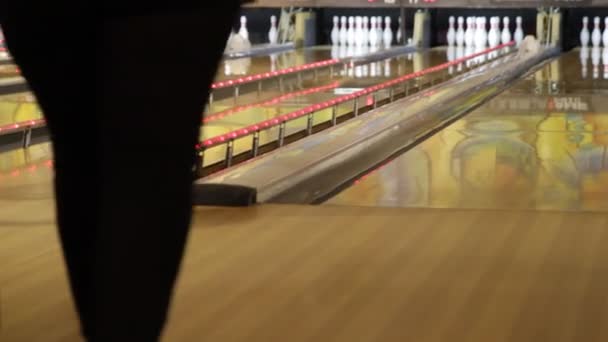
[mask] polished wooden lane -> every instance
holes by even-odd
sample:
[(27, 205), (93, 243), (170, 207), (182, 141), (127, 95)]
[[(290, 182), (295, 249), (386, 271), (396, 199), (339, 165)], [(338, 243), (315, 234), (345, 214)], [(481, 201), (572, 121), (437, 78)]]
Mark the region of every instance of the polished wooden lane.
[[(198, 209), (177, 291), (165, 341), (482, 341), (606, 341), (608, 337), (608, 248), (608, 218), (605, 214), (564, 212), (363, 208), (322, 206), (263, 206), (246, 209)], [(38, 201), (23, 212), (18, 208), (12, 209), (12, 217), (22, 221), (3, 225), (0, 231), (1, 341), (78, 341), (75, 316), (69, 298), (65, 276), (53, 227), (50, 201)]]
[(606, 110), (608, 103), (604, 94), (608, 89), (608, 74), (602, 79), (581, 75), (579, 51), (565, 53), (528, 77), (520, 80), (511, 88), (391, 162), (360, 180), (357, 185), (350, 188), (330, 200), (330, 204), (408, 207), (515, 209), (586, 211), (608, 212), (608, 114)]

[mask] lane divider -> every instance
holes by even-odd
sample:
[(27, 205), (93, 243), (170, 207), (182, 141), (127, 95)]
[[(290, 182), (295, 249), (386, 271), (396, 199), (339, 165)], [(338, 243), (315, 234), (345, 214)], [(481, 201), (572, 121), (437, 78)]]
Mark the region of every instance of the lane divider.
[(239, 78), (214, 83), (210, 86), (212, 90), (231, 87), (264, 80), (280, 76), (284, 76), (290, 74), (305, 71), (317, 69), (339, 64), (343, 61), (339, 59), (331, 59), (302, 65), (269, 72), (246, 76)]
[(46, 122), (45, 119), (37, 119), (35, 120), (31, 120), (0, 126), (0, 135), (4, 135), (21, 132), (45, 126)]
[(280, 126), (284, 126), (286, 122), (312, 114), (318, 111), (334, 107), (340, 104), (351, 101), (355, 101), (355, 112), (357, 109), (358, 103), (357, 99), (364, 96), (373, 94), (406, 81), (440, 71), (467, 61), (514, 45), (514, 41), (509, 43), (504, 44), (448, 62), (416, 72), (411, 73), (377, 85), (360, 90), (356, 92), (323, 102), (311, 105), (301, 109), (250, 125), (240, 129), (206, 139), (196, 146), (199, 150), (203, 150), (221, 145), (249, 135), (257, 134), (260, 131)]
[(337, 81), (330, 84), (322, 86), (285, 94), (263, 102), (242, 106), (230, 108), (230, 109), (216, 113), (210, 114), (203, 118), (203, 123), (207, 123), (219, 120), (224, 118), (227, 116), (235, 114), (252, 108), (276, 105), (289, 99), (297, 97), (309, 95), (330, 90), (337, 88), (341, 84)]
[[(249, 76), (234, 80), (213, 84), (212, 88), (216, 89), (228, 87), (256, 81), (306, 70), (312, 70), (314, 69), (338, 64), (341, 60), (334, 59), (285, 69), (278, 71)], [(292, 94), (288, 94), (263, 103), (240, 107), (235, 108), (203, 118), (203, 123), (211, 122), (222, 118), (228, 115), (257, 106), (271, 105), (293, 97), (306, 95), (331, 89), (340, 86), (336, 83), (322, 87), (313, 88)], [(46, 123), (44, 119), (38, 119), (9, 124), (0, 126), (0, 135), (10, 134), (38, 128), (44, 126)]]
[[(212, 84), (211, 89), (217, 89), (226, 88), (263, 80), (286, 75), (303, 71), (311, 70), (336, 65), (344, 62), (340, 59), (330, 59), (327, 60), (316, 62), (294, 67), (287, 68), (276, 71), (245, 76), (237, 79), (218, 82)], [(21, 131), (25, 132), (29, 130), (38, 128), (45, 125), (45, 119), (39, 119), (37, 120), (33, 120), (21, 122), (0, 126), (0, 135), (10, 134)], [(207, 121), (203, 120), (204, 123), (216, 120), (217, 119), (212, 118)]]
[[(263, 130), (282, 125), (286, 122), (346, 102), (355, 100), (362, 96), (368, 95), (395, 85), (399, 83), (433, 73), (495, 51), (515, 45), (511, 42), (470, 55), (417, 72), (411, 73), (387, 82), (327, 101), (309, 106), (274, 118), (253, 124), (241, 129), (207, 139), (196, 145), (197, 149), (202, 150), (223, 144), (242, 137), (258, 133)], [(240, 82), (240, 84), (291, 73), (339, 64), (342, 60), (334, 59), (285, 69), (278, 71), (248, 76), (241, 79), (216, 83), (215, 87), (228, 87)], [(26, 141), (34, 129), (44, 127), (46, 123), (45, 119), (36, 119), (0, 126), (0, 136), (22, 132)], [(225, 113), (218, 113), (218, 118), (211, 118), (207, 122), (218, 120), (220, 115), (229, 115)]]
[[(285, 94), (275, 98), (259, 103), (244, 106), (236, 107), (220, 112), (209, 115), (203, 118), (202, 122), (207, 123), (219, 120), (236, 113), (242, 111), (256, 107), (260, 107), (274, 105), (289, 99), (301, 96), (304, 96), (334, 89), (338, 87), (341, 84), (337, 81), (330, 84), (323, 86), (308, 89), (296, 92)], [(46, 123), (45, 119), (37, 119), (25, 121), (0, 126), (0, 135), (4, 135), (23, 131), (29, 129), (33, 129), (44, 126)]]

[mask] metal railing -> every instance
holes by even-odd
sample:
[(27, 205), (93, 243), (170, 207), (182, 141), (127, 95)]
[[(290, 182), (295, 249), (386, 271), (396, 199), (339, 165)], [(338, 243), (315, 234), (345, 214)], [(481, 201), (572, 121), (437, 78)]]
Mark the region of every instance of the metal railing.
[(360, 56), (351, 55), (341, 58), (336, 58), (290, 67), (283, 69), (251, 75), (243, 76), (238, 78), (215, 82), (211, 87), (211, 93), (209, 96), (209, 103), (213, 103), (217, 91), (233, 89), (232, 97), (236, 100), (241, 93), (241, 87), (257, 83), (257, 90), (259, 94), (263, 90), (262, 85), (264, 81), (276, 79), (279, 87), (282, 91), (285, 77), (294, 75), (301, 81), (305, 72), (313, 72), (316, 80), (320, 70), (324, 68), (329, 68), (329, 74), (331, 78), (334, 74), (334, 67), (338, 65), (346, 67), (350, 65), (368, 63), (377, 60), (386, 59), (397, 55), (404, 54), (406, 50), (413, 50), (407, 52), (412, 52), (416, 49), (412, 46), (404, 46), (402, 47), (395, 47), (385, 50), (373, 51)]
[[(504, 44), (432, 67), (405, 75), (386, 82), (326, 101), (308, 106), (304, 108), (253, 124), (240, 129), (206, 139), (197, 145), (200, 167), (204, 167), (204, 159), (206, 150), (223, 145), (225, 145), (226, 149), (224, 162), (226, 167), (231, 167), (234, 154), (234, 145), (236, 140), (251, 136), (251, 157), (258, 157), (260, 147), (260, 132), (278, 127), (277, 143), (279, 148), (284, 145), (286, 133), (286, 124), (291, 121), (305, 117), (307, 118), (306, 134), (312, 134), (314, 114), (322, 110), (331, 109), (331, 125), (335, 126), (337, 122), (338, 106), (345, 103), (352, 102), (352, 112), (358, 117), (361, 107), (360, 100), (364, 97), (371, 97), (371, 108), (376, 108), (379, 101), (379, 92), (387, 90), (389, 103), (393, 101), (396, 92), (400, 87), (407, 96), (408, 92), (409, 81), (472, 61), (482, 56), (501, 51), (510, 51), (506, 48), (513, 46), (514, 42), (509, 43)], [(466, 67), (473, 67), (475, 63), (470, 63)]]
[(203, 119), (203, 123), (208, 123), (222, 119), (230, 115), (238, 113), (252, 108), (268, 106), (277, 104), (293, 98), (319, 93), (337, 88), (341, 84), (336, 81), (326, 85), (289, 93), (261, 102), (242, 106), (235, 107), (219, 112), (205, 115)]
[[(234, 86), (234, 98), (238, 97), (240, 93), (240, 87), (249, 84), (258, 82), (258, 91), (262, 91), (262, 82), (275, 78), (278, 78), (281, 90), (282, 77), (294, 74), (301, 75), (302, 72), (312, 71), (316, 74), (320, 69), (329, 67), (330, 75), (333, 75), (333, 67), (340, 64), (347, 65), (351, 63), (351, 59), (331, 59), (302, 65), (269, 72), (245, 76), (235, 79), (217, 82), (213, 83), (211, 87), (212, 92), (210, 96), (209, 103), (213, 103), (213, 90), (227, 89)], [(22, 147), (28, 147), (31, 140), (33, 130), (45, 127), (47, 122), (43, 119), (38, 119), (8, 124), (0, 127), (0, 136), (4, 136), (19, 133), (23, 134), (23, 142)], [(222, 117), (247, 108), (240, 107), (231, 109), (222, 113), (218, 113), (207, 117), (203, 120), (203, 123), (210, 122)], [(319, 88), (303, 91), (301, 95), (306, 95), (306, 94), (324, 90)], [(24, 83), (21, 79), (20, 83)]]
[(330, 75), (333, 74), (333, 68), (334, 66), (345, 62), (340, 59), (331, 59), (322, 61), (296, 66), (274, 71), (245, 76), (238, 78), (213, 83), (211, 86), (211, 91), (209, 99), (209, 103), (214, 103), (214, 91), (233, 87), (234, 91), (233, 95), (235, 99), (240, 95), (240, 87), (249, 84), (257, 83), (258, 92), (262, 91), (262, 82), (272, 79), (277, 78), (279, 83), (279, 88), (282, 88), (283, 77), (293, 74), (301, 75), (302, 72), (312, 71), (316, 74), (319, 69), (330, 67)]

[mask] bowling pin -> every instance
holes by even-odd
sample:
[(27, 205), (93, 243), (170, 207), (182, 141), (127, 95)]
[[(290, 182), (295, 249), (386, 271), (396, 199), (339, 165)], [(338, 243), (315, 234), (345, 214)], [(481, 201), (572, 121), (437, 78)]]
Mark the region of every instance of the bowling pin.
[(510, 21), (509, 17), (504, 17), (503, 20), (503, 29), (501, 35), (501, 44), (505, 44), (509, 43), (512, 39), (511, 32), (509, 27), (510, 23)]
[(604, 79), (608, 79), (608, 48), (604, 47), (603, 50), (602, 56), (603, 70), (603, 77)]
[(241, 25), (239, 30), (238, 33), (240, 35), (246, 40), (248, 41), (249, 39), (249, 33), (247, 27), (247, 17), (245, 16), (241, 16), (240, 21), (240, 25)]
[(391, 63), (390, 59), (386, 59), (385, 61), (384, 68), (384, 75), (386, 78), (390, 78), (392, 73), (391, 70)]
[(455, 23), (455, 17), (450, 15), (449, 20), (449, 27), (447, 32), (447, 36), (446, 38), (448, 46), (452, 46), (455, 44), (456, 36), (456, 32), (454, 27)]
[(587, 46), (582, 46), (580, 52), (580, 53), (581, 75), (583, 79), (587, 78), (588, 71), (589, 49)]
[(354, 45), (349, 45), (347, 49), (347, 52), (346, 57), (351, 57), (355, 56), (356, 50)]
[(340, 58), (339, 54), (340, 48), (339, 44), (332, 44), (331, 49), (331, 57), (332, 59), (336, 59)]
[(488, 45), (488, 35), (489, 31), (487, 29), (488, 20), (486, 17), (482, 17), (481, 19), (482, 23), (484, 40), (483, 43), (484, 46), (482, 47), (486, 48)]
[[(271, 54), (270, 55), (270, 71), (277, 71), (278, 67), (279, 54), (273, 53)], [(336, 56), (335, 58), (337, 58)], [(333, 51), (332, 52), (333, 54)]]
[(385, 19), (385, 28), (383, 36), (383, 41), (386, 48), (390, 48), (392, 44), (393, 40), (393, 34), (391, 26), (391, 18), (387, 16)]
[(363, 35), (363, 31), (362, 24), (363, 24), (362, 17), (358, 16), (355, 19), (355, 45), (359, 47), (363, 46), (363, 38), (362, 40)]
[(379, 36), (378, 34), (379, 30), (377, 30), (377, 21), (376, 17), (371, 17), (370, 22), (371, 22), (371, 26), (369, 34), (369, 38), (370, 46), (375, 47), (378, 45), (379, 40)]
[[(452, 45), (451, 45), (447, 47), (447, 52), (446, 50), (447, 56), (448, 63), (449, 62), (451, 62), (455, 60), (456, 56), (456, 47)], [(454, 72), (455, 67), (452, 65), (450, 65), (448, 69), (448, 72), (451, 76)]]
[(400, 16), (398, 19), (399, 27), (398, 27), (396, 39), (397, 43), (402, 44), (403, 44), (403, 36), (402, 23), (402, 19)]
[(499, 45), (500, 41), (499, 28), (499, 19), (496, 17), (492, 17), (490, 20), (490, 29), (488, 33), (488, 43), (490, 48), (493, 48)]
[(348, 42), (348, 34), (347, 21), (347, 17), (343, 16), (341, 18), (341, 26), (339, 34), (339, 38), (340, 42), (341, 45), (346, 46)]
[(383, 23), (383, 19), (381, 16), (377, 16), (377, 23), (378, 41), (378, 45), (383, 46), (384, 38), (383, 40), (384, 34)]
[[(340, 45), (339, 53), (339, 57), (340, 59), (345, 58), (348, 56), (348, 46), (347, 48), (346, 44), (342, 44), (344, 45)], [(343, 74), (342, 72), (341, 74)]]
[(605, 17), (604, 20), (604, 29), (602, 39), (604, 48), (608, 48), (608, 17)]
[(524, 33), (522, 27), (522, 18), (521, 16), (517, 16), (516, 19), (516, 29), (514, 35), (514, 39), (516, 43), (517, 46), (519, 46), (523, 40), (524, 38)]
[(601, 51), (599, 47), (594, 46), (592, 49), (591, 53), (591, 57), (593, 68), (593, 79), (598, 79), (599, 77), (599, 67), (601, 56)]
[(363, 42), (363, 46), (368, 46), (369, 44), (369, 36), (370, 32), (369, 23), (369, 17), (365, 16), (367, 17), (363, 17), (363, 34), (362, 38)]
[[(278, 54), (270, 54), (271, 73), (277, 70), (278, 68)], [(332, 57), (334, 53), (334, 52), (332, 47)], [(332, 58), (336, 58), (338, 57), (334, 57)]]
[(472, 17), (467, 17), (466, 20), (467, 28), (465, 32), (465, 46), (470, 47), (474, 46), (474, 41), (475, 31), (474, 26), (475, 24)]
[(333, 27), (331, 33), (331, 41), (332, 45), (338, 45), (340, 40), (339, 17), (335, 16), (333, 18)]
[(485, 18), (481, 17), (477, 17), (476, 20), (475, 45), (475, 46), (478, 50), (481, 49), (485, 48), (487, 44), (487, 35), (485, 22)]
[(348, 32), (347, 37), (348, 35), (347, 42), (349, 46), (354, 46), (355, 44), (355, 36), (356, 38), (355, 29), (355, 18), (351, 16), (351, 17), (348, 18)]
[(582, 47), (588, 47), (590, 39), (590, 32), (588, 28), (588, 25), (589, 21), (588, 17), (583, 17), (582, 21), (583, 25), (582, 29), (580, 33), (580, 42)]
[(600, 46), (602, 37), (600, 29), (600, 18), (598, 17), (594, 17), (594, 28), (591, 35), (591, 40), (593, 47), (598, 47)]
[[(474, 48), (475, 50), (474, 46), (467, 46), (465, 49), (465, 51), (464, 56), (468, 56), (472, 55), (475, 51)], [(472, 65), (474, 61), (471, 59), (467, 59), (466, 64), (467, 67), (473, 66)]]
[[(268, 36), (270, 44), (277, 44), (278, 40), (277, 20), (276, 16), (272, 15), (270, 19), (271, 23), (271, 27)], [(337, 44), (337, 29), (336, 31), (336, 36), (334, 40), (334, 32), (332, 32), (332, 41), (336, 42), (333, 44)], [(334, 20), (337, 26), (337, 16)]]
[(464, 45), (465, 34), (464, 25), (464, 19), (461, 15), (459, 18), (458, 16), (457, 23), (458, 27), (456, 33), (456, 45), (460, 47)]
[[(456, 59), (460, 60), (464, 57), (465, 53), (465, 48), (462, 46), (458, 46), (456, 49)], [(463, 69), (463, 63), (459, 63), (457, 67), (457, 72), (461, 72)]]

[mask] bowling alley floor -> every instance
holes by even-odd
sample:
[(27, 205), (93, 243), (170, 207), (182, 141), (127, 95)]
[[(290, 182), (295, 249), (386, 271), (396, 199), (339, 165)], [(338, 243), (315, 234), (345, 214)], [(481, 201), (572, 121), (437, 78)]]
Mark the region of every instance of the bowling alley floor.
[[(503, 94), (394, 161), (367, 176), (324, 205), (264, 205), (248, 208), (196, 208), (195, 218), (164, 341), (280, 342), (286, 341), (481, 342), (608, 341), (608, 248), (608, 201), (603, 184), (608, 167), (605, 158), (603, 89), (608, 89), (608, 80), (594, 76), (591, 62), (586, 78), (582, 75), (577, 51), (566, 54)], [(79, 341), (76, 317), (71, 303), (54, 224), (48, 145), (40, 145), (27, 152), (0, 152), (0, 341)]]
[[(608, 336), (608, 313), (607, 300), (608, 272), (604, 262), (608, 256), (607, 216), (602, 213), (575, 213), (571, 212), (440, 209), (400, 209), (367, 207), (289, 206), (267, 205), (244, 209), (205, 208), (196, 210), (195, 220), (164, 341), (511, 341), (605, 341)], [(78, 341), (76, 316), (69, 298), (67, 282), (53, 225), (50, 196), (38, 196), (2, 212), (0, 271), (2, 322), (0, 341)]]

